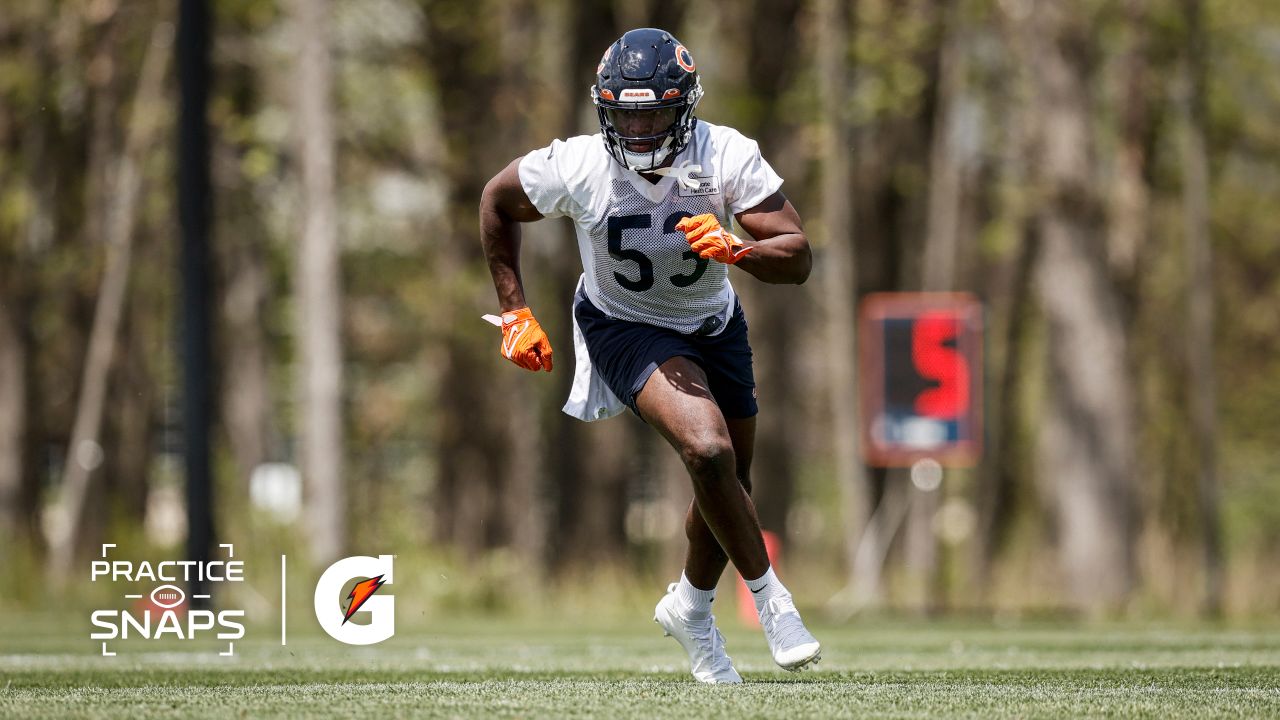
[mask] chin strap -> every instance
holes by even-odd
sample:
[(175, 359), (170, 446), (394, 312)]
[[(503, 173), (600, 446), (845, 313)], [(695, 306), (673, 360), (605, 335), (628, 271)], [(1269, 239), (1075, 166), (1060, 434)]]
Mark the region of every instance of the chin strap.
[[(625, 160), (624, 166), (637, 173), (650, 173), (665, 174), (662, 169), (649, 166), (642, 167), (632, 162), (632, 158), (642, 158), (655, 165), (661, 165), (670, 156), (673, 143), (673, 138), (669, 136), (653, 151), (638, 153), (626, 150), (625, 146), (622, 146), (622, 153)], [(661, 151), (661, 156), (656, 154)]]
[(673, 176), (677, 178), (678, 182), (691, 190), (697, 190), (701, 185), (701, 181), (690, 176), (694, 173), (702, 172), (702, 165), (691, 165), (689, 161), (685, 161), (682, 165), (656, 169), (651, 171), (655, 174), (666, 176)]

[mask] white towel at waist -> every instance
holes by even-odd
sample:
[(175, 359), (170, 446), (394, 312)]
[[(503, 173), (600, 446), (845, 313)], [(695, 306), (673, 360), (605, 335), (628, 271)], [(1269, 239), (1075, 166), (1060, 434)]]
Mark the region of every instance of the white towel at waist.
[[(600, 374), (594, 369), (589, 356), (584, 336), (571, 309), (575, 358), (574, 380), (567, 401), (561, 410), (566, 414), (587, 422), (610, 418), (624, 411), (627, 407), (609, 388)], [(580, 276), (575, 295), (581, 290), (584, 277)]]

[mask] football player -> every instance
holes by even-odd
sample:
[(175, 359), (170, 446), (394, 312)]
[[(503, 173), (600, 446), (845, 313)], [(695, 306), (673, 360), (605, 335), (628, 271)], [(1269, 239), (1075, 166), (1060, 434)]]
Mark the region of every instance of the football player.
[(789, 593), (771, 568), (749, 491), (757, 405), (746, 317), (727, 275), (731, 264), (768, 283), (804, 283), (811, 270), (811, 252), (797, 212), (780, 190), (782, 181), (760, 154), (758, 144), (730, 128), (701, 121), (693, 115), (703, 93), (692, 53), (667, 31), (649, 28), (628, 31), (603, 53), (590, 94), (599, 114), (600, 134), (558, 140), (513, 161), (485, 186), (480, 207), (482, 242), (502, 311), (502, 355), (527, 370), (552, 370), (552, 348), (526, 301), (519, 268), (520, 223), (567, 215), (574, 223), (584, 271), (572, 304), (578, 369), (567, 412), (590, 421), (628, 407), (673, 445), (691, 476), (694, 497), (685, 520), (689, 545), (683, 574), (656, 606), (655, 620), (688, 651), (694, 677), (706, 683), (741, 683), (710, 610), (717, 583), (730, 560), (751, 589), (772, 656), (780, 666), (794, 671), (820, 658), (820, 645), (805, 627)]

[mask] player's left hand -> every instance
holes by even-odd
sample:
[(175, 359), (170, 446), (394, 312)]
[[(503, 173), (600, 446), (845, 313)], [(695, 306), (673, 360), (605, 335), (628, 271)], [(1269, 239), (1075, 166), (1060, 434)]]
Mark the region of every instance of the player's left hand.
[(723, 228), (714, 214), (708, 213), (685, 218), (676, 223), (676, 229), (684, 232), (692, 250), (704, 259), (713, 259), (724, 264), (735, 264), (752, 251), (753, 247), (748, 247), (737, 237)]

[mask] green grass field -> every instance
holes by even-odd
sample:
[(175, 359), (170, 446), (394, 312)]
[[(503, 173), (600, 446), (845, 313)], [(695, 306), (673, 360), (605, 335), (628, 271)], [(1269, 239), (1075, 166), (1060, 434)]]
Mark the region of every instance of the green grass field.
[(680, 648), (644, 619), (613, 625), (587, 622), (561, 627), (504, 621), (469, 621), (431, 629), (403, 630), (381, 646), (350, 648), (320, 636), (295, 637), (283, 648), (270, 628), (253, 628), (234, 658), (218, 657), (213, 646), (121, 644), (116, 658), (97, 657), (98, 646), (87, 639), (87, 619), (59, 625), (8, 616), (0, 650), (0, 717), (308, 717), (377, 718), (408, 716), (529, 717), (1034, 717), (1280, 717), (1280, 633), (1269, 630), (1141, 626), (1072, 627), (1032, 625), (1007, 628), (946, 622), (933, 624), (867, 620), (847, 627), (812, 626), (825, 647), (820, 669), (792, 674), (773, 667), (760, 635), (727, 623), (728, 648), (747, 683), (737, 687), (701, 687), (688, 676)]

